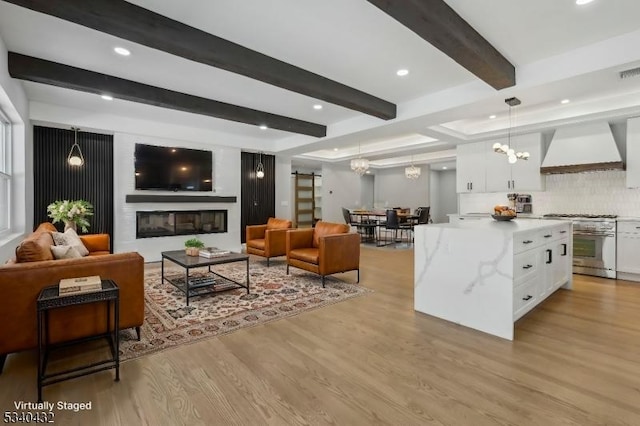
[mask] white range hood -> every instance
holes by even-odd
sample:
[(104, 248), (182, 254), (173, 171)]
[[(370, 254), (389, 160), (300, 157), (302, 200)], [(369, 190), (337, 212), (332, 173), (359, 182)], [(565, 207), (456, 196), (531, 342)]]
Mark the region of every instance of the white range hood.
[(596, 122), (572, 127), (560, 128), (555, 132), (546, 155), (542, 163), (540, 170), (542, 174), (575, 173), (600, 170), (624, 170), (624, 165), (610, 128), (608, 122)]

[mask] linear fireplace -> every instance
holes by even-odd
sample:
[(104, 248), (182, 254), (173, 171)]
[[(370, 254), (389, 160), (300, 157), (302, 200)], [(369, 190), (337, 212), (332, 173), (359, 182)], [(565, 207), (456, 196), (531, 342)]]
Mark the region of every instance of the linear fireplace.
[(145, 238), (181, 235), (217, 233), (227, 233), (227, 210), (190, 210), (188, 211), (140, 211), (136, 212), (136, 239)]

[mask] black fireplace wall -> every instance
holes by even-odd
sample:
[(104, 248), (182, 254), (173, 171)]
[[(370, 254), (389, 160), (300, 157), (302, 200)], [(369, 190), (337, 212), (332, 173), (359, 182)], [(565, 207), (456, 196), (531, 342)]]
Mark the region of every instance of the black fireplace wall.
[[(40, 126), (34, 126), (34, 229), (39, 223), (52, 220), (47, 215), (47, 206), (54, 201), (67, 199), (72, 200), (83, 199), (94, 205), (94, 215), (89, 219), (90, 223), (89, 233), (108, 233), (113, 241), (113, 136), (79, 131), (78, 136), (78, 143), (85, 159), (85, 165), (78, 167), (72, 167), (67, 162), (67, 156), (74, 142), (74, 131)], [(60, 229), (64, 225), (58, 224)]]
[[(248, 225), (265, 224), (269, 217), (275, 216), (275, 156), (255, 153), (243, 152), (241, 154), (241, 240), (243, 244), (246, 238), (245, 227)], [(261, 160), (264, 167), (264, 176), (261, 180), (256, 177), (256, 169)]]

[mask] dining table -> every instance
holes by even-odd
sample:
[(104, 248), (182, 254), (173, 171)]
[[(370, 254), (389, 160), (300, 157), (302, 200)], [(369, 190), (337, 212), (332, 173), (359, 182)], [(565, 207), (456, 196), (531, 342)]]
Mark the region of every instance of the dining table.
[[(357, 218), (356, 223), (370, 224), (374, 223), (376, 225), (376, 229), (384, 224), (386, 220), (386, 210), (371, 210), (355, 209), (350, 211), (351, 216)], [(412, 225), (418, 224), (417, 223), (419, 215), (404, 211), (398, 211), (398, 218), (401, 223), (408, 223)], [(378, 232), (373, 232), (373, 228), (368, 228), (367, 241), (375, 242), (378, 246), (380, 239), (378, 236)]]
[[(381, 221), (380, 217), (386, 219), (386, 210), (351, 210), (350, 212), (352, 216), (374, 220)], [(412, 213), (402, 212), (398, 211), (398, 219), (406, 219), (406, 221), (416, 221), (420, 216)]]

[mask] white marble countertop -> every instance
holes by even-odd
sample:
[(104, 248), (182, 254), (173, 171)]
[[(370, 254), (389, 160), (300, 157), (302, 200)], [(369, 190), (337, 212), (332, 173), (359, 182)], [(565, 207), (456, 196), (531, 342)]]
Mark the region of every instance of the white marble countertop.
[(567, 221), (559, 220), (537, 219), (514, 219), (510, 221), (497, 221), (491, 218), (468, 221), (457, 221), (450, 223), (444, 223), (424, 225), (418, 225), (416, 228), (427, 226), (431, 228), (460, 229), (479, 230), (488, 230), (509, 233), (514, 233), (518, 232), (544, 228), (568, 223)]
[[(460, 216), (465, 217), (463, 216), (474, 217), (486, 217), (490, 218), (492, 213), (472, 212), (470, 213), (457, 213), (447, 214), (447, 216)], [(542, 219), (543, 215), (528, 213), (518, 213), (517, 218), (535, 219)]]

